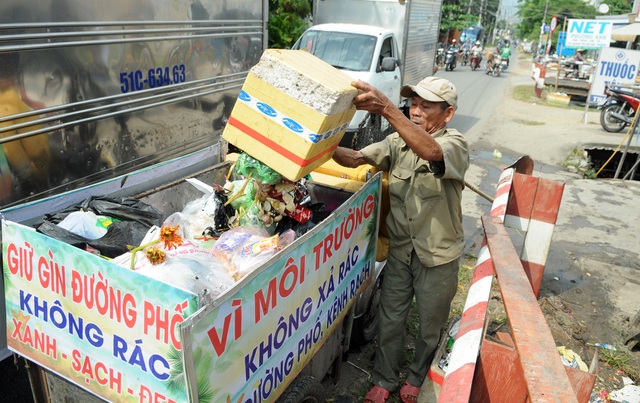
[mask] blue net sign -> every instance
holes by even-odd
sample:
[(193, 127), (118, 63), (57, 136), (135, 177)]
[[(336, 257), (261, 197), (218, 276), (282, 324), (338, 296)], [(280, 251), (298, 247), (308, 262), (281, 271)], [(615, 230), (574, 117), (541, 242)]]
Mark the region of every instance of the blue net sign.
[(613, 23), (610, 21), (574, 19), (569, 19), (566, 40), (567, 47), (591, 49), (595, 48), (608, 47), (610, 44)]

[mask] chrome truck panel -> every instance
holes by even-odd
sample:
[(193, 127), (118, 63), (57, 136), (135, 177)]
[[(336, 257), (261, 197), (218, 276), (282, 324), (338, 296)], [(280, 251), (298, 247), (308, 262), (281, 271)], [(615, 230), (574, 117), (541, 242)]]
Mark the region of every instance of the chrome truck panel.
[(210, 0), (195, 1), (171, 0), (115, 0), (111, 1), (81, 0), (52, 1), (32, 0), (5, 0), (0, 5), (0, 209), (57, 194), (121, 175), (216, 145), (248, 70), (257, 62), (266, 44), (267, 3), (248, 0), (225, 2)]
[[(257, 62), (266, 46), (268, 2), (248, 0), (225, 1), (207, 0), (4, 0), (0, 2), (0, 218), (23, 222), (97, 194), (130, 195), (218, 163), (225, 149), (220, 142), (220, 135), (249, 69)], [(10, 354), (6, 344), (6, 323), (0, 320), (0, 361)], [(4, 286), (0, 275), (0, 313), (5, 311)]]

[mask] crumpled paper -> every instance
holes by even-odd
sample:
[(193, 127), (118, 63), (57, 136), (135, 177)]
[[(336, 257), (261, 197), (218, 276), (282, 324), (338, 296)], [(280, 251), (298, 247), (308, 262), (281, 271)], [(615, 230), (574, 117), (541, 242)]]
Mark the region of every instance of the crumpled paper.
[(614, 391), (609, 394), (610, 401), (614, 402), (635, 403), (640, 403), (640, 386), (628, 384), (621, 389), (616, 391)]
[(588, 367), (581, 358), (578, 354), (571, 350), (566, 348), (565, 346), (558, 346), (557, 349), (561, 356), (564, 365), (579, 369), (582, 371), (586, 372), (590, 371)]

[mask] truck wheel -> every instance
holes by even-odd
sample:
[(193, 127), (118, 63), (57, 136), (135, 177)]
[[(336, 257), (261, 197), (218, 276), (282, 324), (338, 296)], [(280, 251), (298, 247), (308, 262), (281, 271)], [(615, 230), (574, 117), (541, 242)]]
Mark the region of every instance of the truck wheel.
[(380, 298), (380, 288), (382, 279), (382, 275), (377, 279), (365, 313), (360, 317), (354, 319), (352, 334), (351, 343), (357, 346), (361, 346), (369, 342), (375, 338), (378, 332), (379, 320), (378, 310)]
[(326, 403), (323, 385), (312, 376), (302, 376), (293, 383), (278, 400), (278, 403)]
[(610, 115), (613, 113), (616, 113), (625, 116), (629, 115), (633, 117), (633, 111), (626, 103), (622, 105), (618, 104), (611, 104), (607, 105), (602, 109), (600, 117), (600, 121), (603, 128), (608, 132), (614, 133), (621, 132), (627, 125), (627, 123)]

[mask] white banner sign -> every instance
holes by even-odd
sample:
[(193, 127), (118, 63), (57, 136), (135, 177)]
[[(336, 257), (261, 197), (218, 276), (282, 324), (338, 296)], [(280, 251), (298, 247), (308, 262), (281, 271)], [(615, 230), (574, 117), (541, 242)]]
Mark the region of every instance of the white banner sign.
[(592, 48), (609, 47), (610, 43), (611, 35), (613, 25), (612, 21), (572, 19), (568, 19), (568, 26), (566, 44), (567, 47), (576, 48)]
[(628, 50), (620, 48), (603, 48), (600, 52), (600, 56), (596, 68), (594, 80), (592, 84), (589, 99), (590, 103), (602, 104), (605, 100), (605, 96), (604, 92), (605, 86), (617, 86), (634, 85), (638, 74), (638, 70), (640, 63), (640, 51), (636, 50)]

